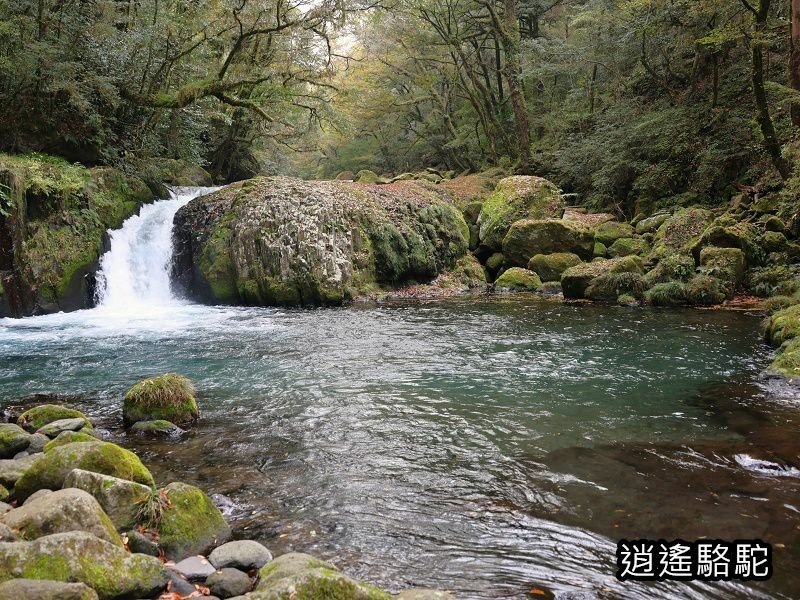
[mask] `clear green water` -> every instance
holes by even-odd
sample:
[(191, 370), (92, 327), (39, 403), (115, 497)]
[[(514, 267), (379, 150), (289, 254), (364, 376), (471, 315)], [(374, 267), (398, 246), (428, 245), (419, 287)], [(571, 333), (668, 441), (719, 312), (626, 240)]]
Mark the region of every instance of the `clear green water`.
[[(800, 585), (791, 570), (800, 524), (795, 477), (766, 477), (735, 464), (734, 455), (766, 448), (765, 439), (797, 439), (786, 407), (764, 410), (763, 388), (753, 382), (768, 360), (755, 317), (729, 312), (639, 310), (489, 298), (425, 304), (362, 306), (333, 310), (271, 310), (174, 304), (134, 314), (97, 310), (14, 321), (0, 319), (0, 403), (11, 408), (35, 393), (72, 394), (69, 399), (107, 427), (111, 438), (140, 452), (162, 483), (174, 479), (194, 482), (217, 494), (241, 536), (259, 538), (275, 551), (308, 551), (333, 560), (350, 574), (395, 590), (415, 584), (453, 589), (463, 598), (521, 598), (534, 586), (559, 594), (629, 598), (800, 596)], [(614, 578), (614, 543), (621, 536), (781, 537), (788, 544), (775, 580), (757, 588), (738, 585), (620, 585)], [(181, 372), (196, 382), (204, 421), (181, 442), (156, 442), (126, 437), (120, 430), (121, 396), (140, 378), (167, 371)]]

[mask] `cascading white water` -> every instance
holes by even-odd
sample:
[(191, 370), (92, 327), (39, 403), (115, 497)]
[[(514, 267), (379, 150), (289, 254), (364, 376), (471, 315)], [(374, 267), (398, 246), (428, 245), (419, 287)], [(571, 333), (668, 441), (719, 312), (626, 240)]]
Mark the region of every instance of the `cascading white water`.
[(138, 312), (166, 306), (179, 302), (172, 293), (170, 283), (170, 269), (172, 253), (172, 237), (173, 219), (177, 211), (192, 199), (212, 191), (216, 188), (179, 188), (170, 198), (142, 207), (140, 214), (130, 217), (119, 230), (110, 232), (111, 248), (101, 259), (97, 280), (97, 304), (100, 309), (112, 312)]

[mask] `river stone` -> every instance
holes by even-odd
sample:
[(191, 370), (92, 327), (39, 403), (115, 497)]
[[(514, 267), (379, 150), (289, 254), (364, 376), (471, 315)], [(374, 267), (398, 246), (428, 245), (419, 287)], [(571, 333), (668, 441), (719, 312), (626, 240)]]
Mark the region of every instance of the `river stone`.
[(176, 482), (168, 485), (161, 491), (167, 495), (170, 505), (163, 513), (159, 528), (159, 545), (169, 559), (177, 561), (190, 556), (204, 554), (213, 547), (228, 540), (232, 532), (220, 511), (209, 496), (199, 489), (190, 485)]
[(123, 549), (123, 545), (111, 521), (94, 498), (83, 490), (69, 488), (47, 494), (1, 516), (0, 521), (20, 533), (20, 537), (30, 540), (40, 538), (52, 534), (73, 531), (85, 531)]
[(68, 431), (78, 431), (86, 427), (86, 422), (84, 418), (70, 418), (66, 419), (61, 419), (48, 423), (37, 430), (37, 432), (45, 435), (52, 439), (59, 435), (60, 433)]
[(58, 405), (48, 404), (44, 404), (33, 408), (25, 412), (18, 418), (17, 423), (19, 425), (29, 432), (35, 432), (48, 424), (58, 420), (79, 418), (83, 420), (85, 425), (90, 426), (89, 420), (79, 411)]
[(215, 568), (209, 560), (202, 556), (190, 556), (175, 564), (171, 568), (183, 575), (188, 581), (204, 581), (210, 575), (215, 572)]
[(213, 573), (206, 579), (205, 584), (213, 594), (222, 598), (230, 598), (236, 596), (242, 595), (249, 591), (252, 586), (252, 582), (249, 576), (241, 571), (233, 568), (223, 568), (218, 571)]
[(41, 489), (43, 490), (39, 490), (27, 498), (23, 503), (24, 506), (40, 498), (49, 494), (53, 493), (53, 490), (45, 489)]
[(187, 580), (182, 574), (170, 567), (167, 567), (167, 572), (169, 579), (168, 588), (170, 592), (179, 594), (183, 598), (197, 597), (197, 590), (194, 585)]
[(542, 284), (542, 282), (536, 273), (527, 269), (517, 267), (513, 267), (503, 272), (494, 283), (496, 291), (536, 291)]
[(405, 590), (396, 596), (396, 600), (456, 600), (455, 595), (450, 592), (440, 590), (421, 588), (412, 588), (414, 589)]
[(153, 477), (135, 454), (112, 443), (96, 441), (97, 442), (76, 442), (55, 448), (37, 458), (27, 469), (24, 474), (16, 483), (14, 494), (17, 499), (23, 500), (38, 489), (56, 489), (61, 488), (68, 474), (76, 468), (113, 476), (152, 486), (154, 485)]
[(24, 579), (13, 579), (0, 584), (0, 600), (98, 600), (98, 595), (94, 590), (82, 583), (68, 583), (44, 580)]
[(566, 270), (561, 277), (562, 291), (565, 298), (578, 299), (584, 298), (591, 281), (596, 278), (607, 273), (621, 273), (626, 272), (643, 273), (642, 262), (639, 257), (630, 256), (616, 259), (603, 260), (577, 265)]
[(124, 535), (127, 539), (127, 545), (131, 552), (144, 554), (156, 557), (160, 555), (158, 545), (156, 541), (154, 541), (153, 536), (147, 533), (143, 533), (137, 530), (131, 530)]
[(56, 437), (48, 442), (44, 447), (44, 452), (48, 452), (53, 448), (76, 442), (86, 442), (99, 441), (95, 437), (85, 432), (85, 429), (80, 431), (73, 431), (69, 430), (60, 432)]
[(134, 423), (130, 429), (131, 432), (144, 435), (171, 437), (178, 437), (186, 431), (169, 421), (163, 420), (152, 420), (150, 421), (141, 421)]
[(153, 596), (162, 591), (168, 580), (164, 565), (156, 558), (139, 554), (129, 554), (123, 549), (86, 532), (75, 531), (54, 534), (26, 542), (0, 543), (0, 582), (16, 578), (47, 579), (58, 581), (68, 581), (84, 583), (95, 590), (101, 600), (123, 597), (141, 598)]
[(213, 550), (209, 556), (209, 560), (216, 569), (220, 569), (230, 567), (247, 571), (256, 568), (260, 568), (272, 559), (272, 555), (270, 551), (260, 543), (250, 540), (239, 540), (223, 544)]
[(560, 281), (561, 276), (565, 270), (582, 262), (578, 255), (571, 253), (555, 253), (551, 254), (538, 254), (533, 256), (528, 263), (528, 269), (534, 271), (541, 279), (544, 282)]
[(142, 504), (150, 498), (152, 491), (150, 487), (120, 478), (75, 468), (65, 477), (64, 487), (78, 488), (87, 492), (95, 498), (114, 524), (117, 530), (126, 529), (137, 525), (137, 517)]
[(532, 257), (538, 254), (572, 253), (577, 255), (584, 260), (591, 260), (594, 250), (594, 238), (591, 229), (577, 222), (551, 219), (547, 220), (535, 220), (527, 219), (513, 223), (503, 241), (503, 252), (508, 266), (526, 267)]
[(11, 542), (16, 541), (17, 537), (10, 527), (1, 522), (0, 523), (0, 542)]
[(30, 438), (30, 444), (27, 449), (30, 454), (39, 453), (43, 452), (45, 445), (52, 441), (45, 434), (37, 433), (33, 433)]
[(20, 479), (43, 454), (33, 454), (26, 457), (19, 459), (0, 460), (0, 484), (10, 488), (14, 486), (19, 479)]
[(25, 450), (29, 447), (31, 435), (17, 425), (9, 423), (2, 423), (0, 426), (0, 459), (8, 459), (14, 457), (16, 454)]
[(299, 553), (288, 553), (269, 562), (259, 570), (259, 582), (255, 592), (251, 593), (252, 600), (285, 600), (292, 597), (305, 598), (331, 597), (358, 600), (390, 600), (391, 596), (387, 593), (369, 585), (358, 582), (338, 572), (334, 566), (307, 554)]

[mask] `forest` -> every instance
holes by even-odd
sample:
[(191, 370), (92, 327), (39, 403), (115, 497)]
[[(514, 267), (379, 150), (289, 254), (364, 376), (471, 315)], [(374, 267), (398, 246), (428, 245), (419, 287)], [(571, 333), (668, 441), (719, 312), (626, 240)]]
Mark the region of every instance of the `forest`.
[(258, 174), (289, 174), (318, 179), (366, 169), (390, 176), (429, 167), (458, 174), (496, 168), (549, 178), (581, 204), (632, 218), (638, 209), (724, 203), (736, 192), (755, 194), (797, 186), (792, 174), (797, 155), (795, 126), (800, 120), (800, 1), (748, 0), (0, 0), (0, 151), (11, 153), (43, 152), (88, 165), (109, 165), (142, 174), (165, 157), (205, 166), (219, 183), (240, 180)]

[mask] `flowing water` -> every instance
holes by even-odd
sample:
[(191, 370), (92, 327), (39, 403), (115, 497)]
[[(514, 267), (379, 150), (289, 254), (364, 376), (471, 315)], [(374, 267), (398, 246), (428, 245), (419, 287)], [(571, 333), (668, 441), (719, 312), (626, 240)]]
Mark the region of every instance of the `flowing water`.
[[(796, 460), (800, 418), (794, 402), (768, 399), (757, 376), (770, 359), (758, 336), (758, 317), (733, 312), (645, 310), (551, 303), (519, 298), (487, 297), (432, 303), (364, 305), (322, 311), (199, 306), (173, 297), (168, 280), (171, 220), (177, 208), (202, 190), (184, 190), (171, 200), (148, 206), (112, 235), (111, 251), (103, 258), (97, 309), (0, 322), (0, 407), (12, 411), (52, 393), (84, 410), (107, 429), (108, 438), (138, 451), (160, 481), (183, 480), (209, 490), (242, 536), (261, 540), (276, 552), (307, 551), (333, 561), (351, 575), (394, 590), (419, 585), (453, 589), (460, 598), (523, 598), (533, 589), (565, 598), (799, 597), (800, 479), (787, 461)], [(762, 538), (775, 544), (776, 577), (763, 584), (621, 584), (614, 579), (616, 539), (642, 537), (695, 539), (704, 536), (726, 539)], [(125, 435), (120, 426), (121, 396), (138, 379), (170, 370), (185, 374), (197, 384), (203, 420), (180, 440), (154, 441)]]

